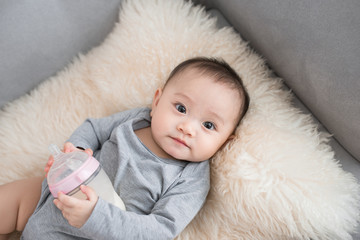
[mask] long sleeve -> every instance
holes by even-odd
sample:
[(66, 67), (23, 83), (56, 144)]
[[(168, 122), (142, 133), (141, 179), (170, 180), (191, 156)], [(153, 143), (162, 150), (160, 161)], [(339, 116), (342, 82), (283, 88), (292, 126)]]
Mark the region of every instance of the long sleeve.
[(123, 211), (117, 208), (101, 199), (100, 198), (92, 214), (84, 226), (79, 230), (93, 239), (172, 239), (178, 235), (195, 216), (204, 203), (209, 189), (209, 170), (207, 161), (202, 163), (189, 167), (178, 180), (160, 199), (154, 206), (150, 214), (144, 215), (132, 212)]
[(116, 127), (120, 124), (124, 122), (138, 114), (144, 110), (138, 109), (130, 110), (117, 113), (108, 117), (98, 119), (92, 118), (86, 119), (85, 122), (76, 129), (67, 141), (72, 142), (75, 146), (79, 146), (85, 148), (91, 148), (94, 152), (101, 148), (102, 144), (109, 139), (111, 134)]

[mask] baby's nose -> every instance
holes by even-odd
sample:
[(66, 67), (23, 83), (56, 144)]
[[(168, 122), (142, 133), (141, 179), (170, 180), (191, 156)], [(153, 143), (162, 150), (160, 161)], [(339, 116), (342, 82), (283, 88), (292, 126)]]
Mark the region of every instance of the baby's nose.
[(178, 124), (178, 128), (177, 126), (178, 131), (182, 132), (185, 136), (186, 135), (193, 137), (195, 136), (195, 131), (196, 133), (194, 123), (192, 123), (192, 121), (187, 120), (189, 121), (184, 121)]

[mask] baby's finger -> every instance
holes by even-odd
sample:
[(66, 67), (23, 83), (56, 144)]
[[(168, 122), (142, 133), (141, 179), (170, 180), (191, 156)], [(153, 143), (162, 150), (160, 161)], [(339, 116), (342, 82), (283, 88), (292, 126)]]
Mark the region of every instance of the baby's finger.
[(71, 208), (75, 207), (79, 200), (73, 197), (67, 195), (61, 192), (58, 193), (58, 197), (59, 203), (60, 201), (63, 206), (63, 207), (67, 208)]
[(75, 147), (71, 142), (66, 142), (64, 145), (64, 151), (63, 149), (64, 153), (66, 153), (74, 151)]
[(47, 163), (47, 164), (50, 168), (54, 162), (54, 157), (51, 155), (49, 158), (48, 162)]
[(46, 163), (46, 167), (50, 168), (54, 162), (54, 157), (51, 155), (48, 160), (47, 165)]
[(54, 162), (54, 160), (53, 156), (50, 156), (48, 161), (44, 169), (45, 173), (46, 173), (46, 177), (50, 169)]
[(85, 152), (91, 156), (93, 155), (93, 153), (92, 149), (88, 148), (84, 150)]
[(47, 177), (48, 173), (50, 169), (51, 168), (47, 166), (47, 167), (44, 168), (45, 173), (45, 177)]
[(54, 201), (53, 202), (56, 207), (61, 211), (63, 211), (63, 209), (64, 209), (62, 204), (58, 199), (54, 199)]
[(90, 186), (81, 185), (80, 188), (83, 193), (87, 196), (87, 200), (91, 201), (92, 202), (96, 202), (98, 198), (98, 197), (96, 193), (93, 188), (89, 187)]

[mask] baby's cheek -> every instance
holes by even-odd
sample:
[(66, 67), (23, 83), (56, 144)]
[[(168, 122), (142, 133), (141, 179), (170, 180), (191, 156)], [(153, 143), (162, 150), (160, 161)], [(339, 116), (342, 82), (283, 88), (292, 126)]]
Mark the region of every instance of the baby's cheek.
[(213, 139), (208, 137), (203, 140), (199, 144), (197, 148), (197, 154), (199, 159), (200, 157), (201, 161), (206, 160), (210, 158), (216, 153), (219, 148), (219, 144), (216, 143), (219, 141), (214, 141)]

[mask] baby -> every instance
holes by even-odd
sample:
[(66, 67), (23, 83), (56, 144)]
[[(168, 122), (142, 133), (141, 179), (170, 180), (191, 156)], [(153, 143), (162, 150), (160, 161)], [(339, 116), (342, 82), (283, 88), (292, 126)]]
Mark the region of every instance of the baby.
[[(73, 133), (64, 147), (64, 151), (80, 151), (79, 148), (93, 155), (99, 161), (111, 180), (115, 189), (125, 203), (126, 212), (99, 198), (94, 190), (86, 186), (81, 186), (82, 192), (88, 197), (85, 201), (60, 193), (57, 199), (52, 198), (45, 179), (35, 178), (26, 181), (22, 180), (0, 186), (0, 204), (1, 222), (6, 221), (0, 228), (1, 237), (15, 230), (23, 230), (22, 239), (172, 239), (178, 235), (196, 215), (205, 202), (210, 185), (209, 159), (230, 140), (234, 137), (234, 132), (249, 107), (249, 98), (240, 78), (230, 66), (221, 60), (205, 58), (193, 58), (181, 63), (171, 73), (164, 87), (156, 90), (151, 108), (141, 108), (124, 111), (102, 119), (88, 119)], [(49, 160), (47, 171), (51, 164)]]

